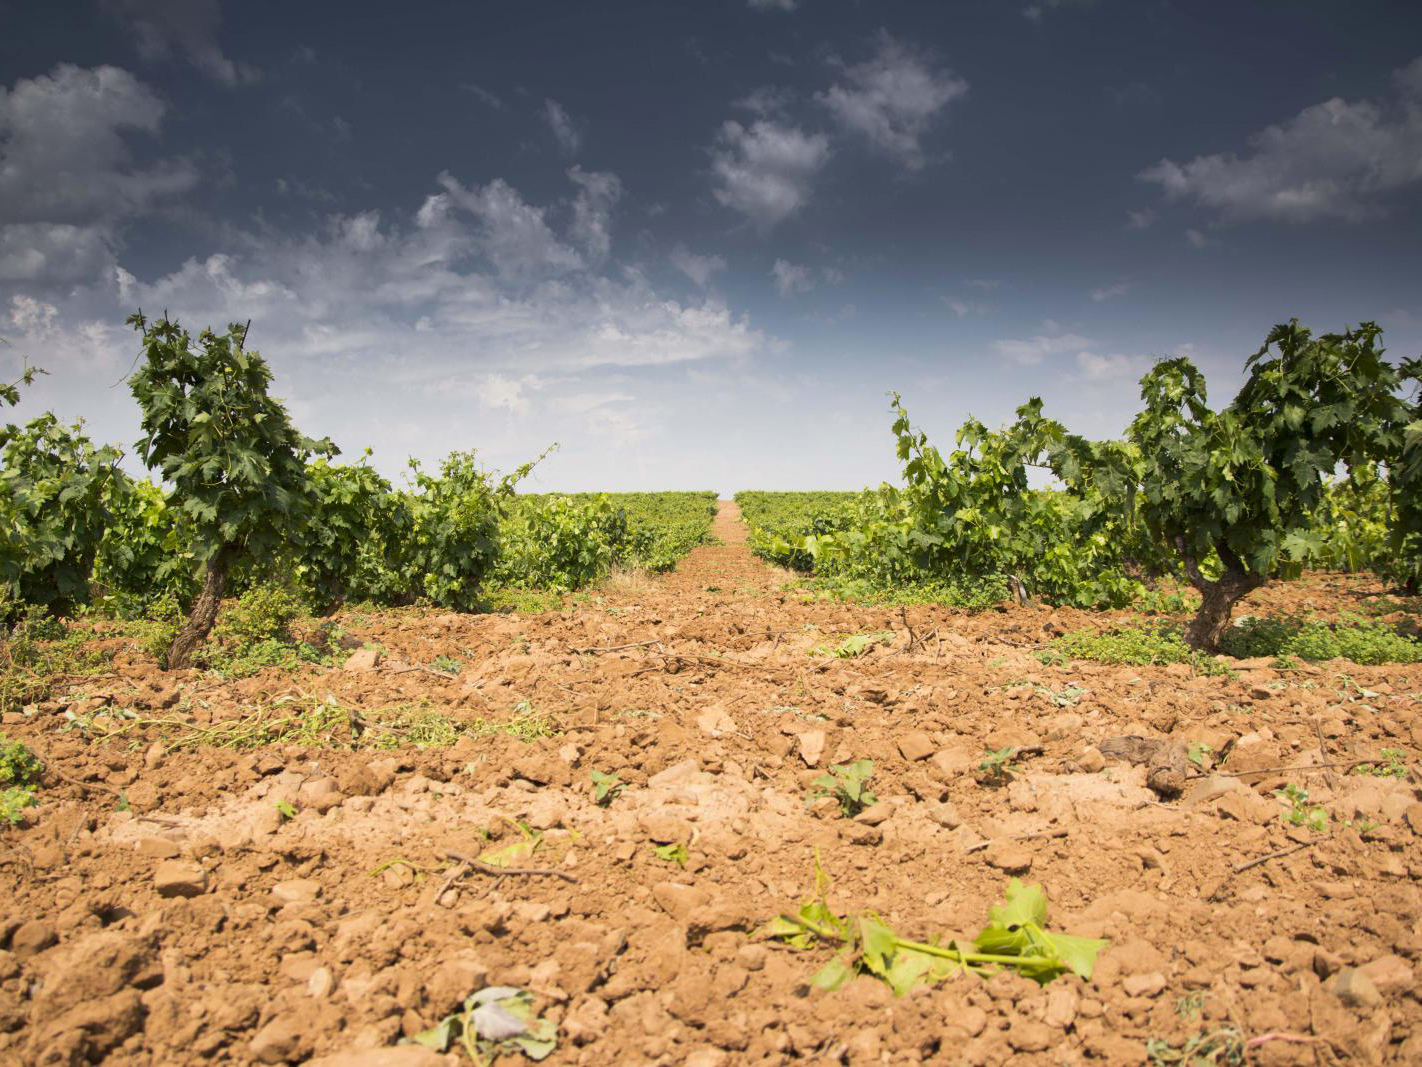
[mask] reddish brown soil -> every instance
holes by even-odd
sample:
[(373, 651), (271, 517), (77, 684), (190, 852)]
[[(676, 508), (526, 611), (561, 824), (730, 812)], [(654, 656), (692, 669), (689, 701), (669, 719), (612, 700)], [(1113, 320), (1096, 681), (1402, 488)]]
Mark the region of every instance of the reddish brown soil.
[[(1186, 667), (1044, 666), (1031, 654), (1055, 633), (1120, 617), (1024, 608), (973, 616), (941, 608), (888, 609), (808, 600), (748, 554), (734, 505), (725, 504), (715, 529), (724, 544), (697, 549), (673, 575), (569, 600), (563, 612), (527, 617), (400, 613), (343, 619), (349, 633), (385, 646), (380, 670), (309, 669), (228, 683), (192, 671), (165, 675), (135, 649), (114, 640), (112, 669), (4, 729), (33, 746), (55, 771), (30, 824), (0, 835), (0, 1062), (150, 1064), (222, 1062), (424, 1063), (437, 1057), (355, 1056), (426, 1028), (484, 983), (528, 987), (561, 1030), (553, 1064), (890, 1063), (1143, 1064), (1148, 1043), (1232, 1027), (1252, 1042), (1248, 1063), (1422, 1063), (1422, 1007), (1414, 972), (1422, 952), (1422, 807), (1417, 798), (1422, 668), (1325, 664), (1286, 674), (1240, 662), (1237, 678), (1194, 677)], [(898, 1000), (868, 977), (828, 995), (806, 985), (829, 952), (797, 953), (750, 939), (748, 932), (808, 894), (817, 848), (839, 910), (874, 910), (907, 937), (975, 933), (1012, 872), (1046, 887), (1056, 929), (1110, 938), (1093, 982), (961, 977)], [(64, 712), (115, 704), (150, 719), (212, 724), (270, 706), (303, 707), (329, 696), (376, 719), (380, 708), (420, 700), (459, 719), (508, 720), (522, 701), (556, 721), (561, 735), (528, 744), (501, 735), (435, 748), (350, 753), (292, 746), (164, 752), (178, 727), (143, 726), (102, 745), (61, 729)], [(1321, 733), (1332, 762), (1403, 750), (1411, 776), (1380, 779), (1317, 769), (1193, 780), (1182, 799), (1163, 801), (1144, 786), (1146, 768), (1102, 760), (1092, 746), (1123, 734), (1208, 743), (1231, 771), (1318, 763)], [(511, 841), (517, 819), (545, 832), (535, 861), (576, 878), (464, 876), (448, 889), (446, 850), (478, 853), (488, 833)], [(829, 763), (871, 757), (885, 821), (871, 826), (805, 801), (808, 780)], [(1361, 583), (1329, 579), (1263, 592), (1255, 604), (1346, 609)], [(1285, 825), (1271, 791), (1288, 781), (1304, 786), (1333, 816), (1326, 835)], [(1008, 785), (982, 785), (974, 772), (984, 750), (1040, 744)], [(894, 638), (852, 661), (810, 656), (813, 647), (872, 630)], [(628, 788), (604, 810), (592, 802), (589, 771), (618, 771)], [(457, 680), (402, 668), (440, 655), (468, 663)], [(685, 872), (653, 855), (654, 839), (690, 845)], [(1241, 872), (1243, 863), (1297, 845), (1307, 846)], [(278, 799), (301, 809), (285, 822)]]

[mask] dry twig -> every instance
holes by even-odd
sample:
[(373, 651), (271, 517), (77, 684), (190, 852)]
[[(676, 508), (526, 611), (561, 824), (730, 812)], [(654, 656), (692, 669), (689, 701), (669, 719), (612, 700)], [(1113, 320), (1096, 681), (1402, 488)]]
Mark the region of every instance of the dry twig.
[(973, 844), (965, 849), (965, 853), (972, 853), (984, 849), (1001, 840), (1020, 841), (1059, 839), (1068, 837), (1070, 832), (1067, 828), (1057, 828), (1052, 830), (1016, 835), (1005, 838), (989, 839)]
[[(576, 885), (579, 879), (568, 873), (554, 868), (532, 867), (498, 867), (486, 864), (476, 859), (455, 851), (445, 851), (445, 857), (472, 870), (501, 879), (508, 876), (542, 876), (558, 878)], [(444, 890), (447, 886), (441, 889), (441, 896)]]
[(1268, 854), (1234, 867), (1233, 872), (1237, 875), (1274, 859), (1286, 857), (1313, 847), (1329, 838), (1323, 837), (1316, 840), (1300, 844)]

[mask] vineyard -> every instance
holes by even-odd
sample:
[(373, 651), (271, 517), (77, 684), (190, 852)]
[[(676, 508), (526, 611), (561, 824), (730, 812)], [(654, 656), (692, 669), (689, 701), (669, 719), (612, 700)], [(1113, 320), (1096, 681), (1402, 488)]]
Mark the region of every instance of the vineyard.
[[(143, 419), (130, 453), (52, 415), (0, 429), (0, 714), (0, 1061), (30, 1064), (594, 1064), (1293, 1065), (1422, 1062), (1422, 635), (1422, 363), (1386, 361), (1375, 326), (1316, 336), (1292, 322), (1271, 330), (1228, 406), (1210, 408), (1202, 373), (1183, 358), (1157, 363), (1120, 441), (1083, 440), (1028, 399), (1004, 429), (969, 420), (941, 451), (893, 396), (885, 443), (901, 462), (900, 482), (855, 492), (522, 493), (547, 454), (502, 475), (457, 450), (431, 471), (412, 463), (402, 485), (294, 427), (242, 325), (219, 334), (133, 317), (142, 353), (129, 383)], [(30, 371), (0, 394), (12, 406), (34, 379)]]

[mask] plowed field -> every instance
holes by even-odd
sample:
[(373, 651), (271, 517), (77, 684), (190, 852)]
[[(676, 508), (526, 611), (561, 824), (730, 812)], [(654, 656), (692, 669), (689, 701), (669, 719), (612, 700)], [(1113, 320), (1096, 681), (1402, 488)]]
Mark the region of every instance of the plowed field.
[[(1208, 1064), (1422, 1063), (1422, 1006), (1414, 970), (1422, 950), (1422, 805), (1418, 801), (1422, 668), (1234, 663), (1233, 676), (1198, 677), (1187, 667), (1044, 666), (1033, 653), (1057, 634), (1120, 617), (1029, 607), (972, 615), (937, 607), (885, 608), (813, 600), (749, 555), (735, 505), (724, 502), (714, 530), (724, 543), (697, 549), (669, 576), (619, 583), (544, 615), (346, 614), (344, 632), (379, 649), (346, 664), (225, 682), (198, 672), (162, 672), (126, 641), (106, 637), (112, 668), (6, 724), (52, 771), (28, 824), (0, 834), (0, 1062), (431, 1064), (445, 1059), (420, 1048), (384, 1049), (433, 1025), (484, 985), (521, 987), (559, 1031), (551, 1064), (1135, 1064), (1194, 1042)], [(831, 994), (808, 985), (830, 949), (799, 952), (749, 934), (813, 892), (817, 851), (837, 912), (874, 911), (906, 938), (973, 936), (1012, 876), (1045, 888), (1055, 930), (1110, 939), (1091, 982), (962, 975), (898, 998), (868, 975)], [(860, 757), (873, 760), (876, 805), (847, 819), (833, 800), (806, 801), (812, 777)], [(1121, 737), (1195, 745), (1179, 797), (1153, 791)], [(1365, 579), (1316, 578), (1262, 592), (1243, 611), (1307, 599), (1321, 612), (1350, 605)], [(1296, 784), (1330, 815), (1324, 829), (1289, 825), (1275, 790)], [(463, 860), (537, 837), (515, 874)], [(1360, 774), (1348, 763), (1398, 749), (1403, 777)], [(300, 713), (324, 727), (262, 745), (275, 720)], [(591, 771), (616, 773), (623, 788), (603, 807), (593, 802)], [(980, 769), (986, 751), (1015, 750), (1001, 776)], [(862, 655), (827, 656), (852, 635), (871, 635)], [(64, 715), (123, 733), (101, 741)], [(684, 844), (685, 868), (655, 848)], [(458, 675), (433, 665), (440, 656), (464, 663)]]

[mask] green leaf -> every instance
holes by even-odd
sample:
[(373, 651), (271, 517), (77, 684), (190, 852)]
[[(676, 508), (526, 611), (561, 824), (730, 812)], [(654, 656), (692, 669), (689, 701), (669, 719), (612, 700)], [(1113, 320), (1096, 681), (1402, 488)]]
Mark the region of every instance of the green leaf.
[(539, 846), (542, 838), (541, 833), (527, 830), (520, 825), (519, 830), (522, 835), (520, 839), (505, 845), (493, 847), (479, 854), (478, 861), (488, 866), (506, 868), (523, 864), (531, 859)]
[(855, 976), (856, 971), (852, 963), (852, 958), (840, 953), (834, 957), (814, 974), (810, 980), (812, 986), (827, 992), (839, 989)]
[(1004, 894), (1004, 904), (992, 907), (989, 913), (992, 926), (1006, 928), (1018, 927), (1027, 923), (1041, 924), (1045, 922), (1047, 911), (1047, 898), (1040, 886), (1023, 884), (1019, 879), (1012, 878)]
[(1109, 942), (1103, 939), (1096, 939), (1045, 931), (1041, 931), (1041, 935), (1050, 947), (1053, 955), (1084, 980), (1090, 982), (1098, 954), (1108, 946)]

